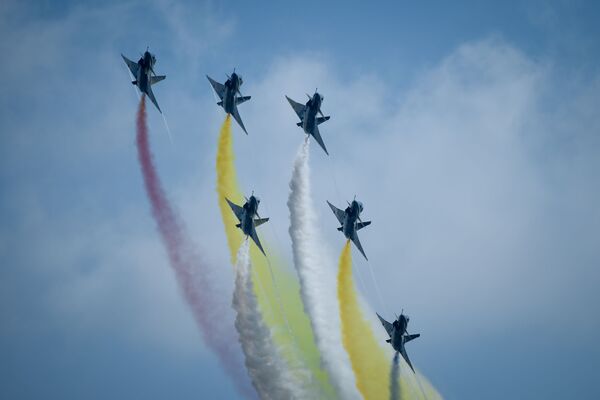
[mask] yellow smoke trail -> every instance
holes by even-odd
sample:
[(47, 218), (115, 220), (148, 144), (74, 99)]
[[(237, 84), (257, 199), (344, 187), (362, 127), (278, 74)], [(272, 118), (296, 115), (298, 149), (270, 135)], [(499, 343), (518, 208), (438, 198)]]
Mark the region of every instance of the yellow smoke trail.
[(371, 329), (370, 323), (363, 317), (357, 294), (354, 285), (352, 273), (352, 262), (350, 241), (347, 241), (340, 256), (338, 279), (338, 296), (342, 329), (342, 338), (344, 346), (349, 355), (356, 380), (357, 387), (366, 400), (376, 400), (389, 398), (389, 359), (377, 341)]
[[(258, 301), (265, 323), (271, 328), (274, 339), (289, 365), (296, 366), (300, 362), (311, 371), (312, 377), (307, 378), (321, 398), (334, 398), (334, 392), (326, 373), (321, 367), (319, 354), (308, 318), (304, 312), (298, 281), (289, 268), (285, 267), (269, 249), (267, 244), (263, 243), (266, 253), (269, 255), (277, 288), (274, 287), (270, 274), (268, 261), (255, 245), (250, 246), (250, 255), (253, 267), (252, 276)], [(227, 115), (220, 132), (216, 164), (218, 201), (228, 242), (232, 264), (235, 263), (236, 252), (244, 239), (241, 231), (235, 226), (238, 222), (226, 201), (225, 197), (238, 204), (244, 203), (244, 199), (237, 182), (231, 125), (231, 117)], [(282, 316), (279, 300), (286, 314)], [(293, 335), (287, 329), (285, 316)]]
[(228, 114), (221, 128), (219, 139), (216, 163), (217, 175), (217, 184), (218, 202), (220, 209), (229, 247), (232, 266), (236, 261), (236, 251), (240, 247), (243, 237), (241, 233), (235, 226), (238, 222), (225, 199), (227, 197), (234, 203), (239, 204), (243, 203), (244, 198), (238, 187), (235, 169), (233, 166), (235, 159), (233, 152), (233, 148), (231, 130), (231, 116)]
[[(386, 354), (373, 332), (369, 321), (363, 317), (359, 300), (353, 281), (351, 248), (350, 241), (347, 241), (340, 255), (338, 279), (338, 296), (342, 329), (342, 339), (344, 347), (348, 353), (356, 379), (357, 387), (366, 400), (390, 398), (390, 378), (389, 367), (391, 360), (391, 352)], [(396, 376), (398, 381), (400, 399), (441, 400), (441, 396), (423, 376), (419, 374), (420, 386), (415, 375), (410, 370), (406, 370)], [(404, 364), (405, 368), (408, 369), (408, 365)]]

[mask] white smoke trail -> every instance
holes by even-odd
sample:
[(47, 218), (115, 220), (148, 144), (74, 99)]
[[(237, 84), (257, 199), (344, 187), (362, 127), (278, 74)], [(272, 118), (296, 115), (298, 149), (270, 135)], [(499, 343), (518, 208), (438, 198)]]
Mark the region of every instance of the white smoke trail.
[(323, 251), (316, 227), (317, 223), (312, 204), (308, 160), (310, 141), (306, 140), (299, 150), (295, 160), (290, 185), (290, 192), (287, 204), (290, 212), (291, 224), (289, 230), (292, 242), (294, 264), (299, 276), (303, 304), (311, 322), (317, 346), (321, 354), (321, 360), (324, 368), (328, 373), (339, 397), (343, 399), (360, 399), (361, 397), (357, 389), (349, 358), (343, 347), (336, 290), (336, 264)]
[(390, 400), (400, 400), (400, 389), (399, 382), (400, 378), (399, 373), (399, 354), (400, 353), (396, 352), (393, 359), (392, 364), (390, 371)]
[(367, 264), (370, 272), (371, 279), (378, 297), (378, 299), (383, 310), (389, 315), (389, 310), (385, 302), (381, 293), (381, 290), (375, 277), (371, 264), (367, 260)]
[(273, 342), (271, 333), (263, 321), (254, 292), (250, 271), (249, 243), (245, 239), (237, 254), (235, 288), (232, 305), (237, 314), (235, 322), (235, 326), (240, 336), (240, 341), (245, 357), (245, 364), (253, 384), (259, 394), (260, 398), (272, 400), (309, 398), (303, 394), (304, 390), (296, 382), (295, 377), (291, 374)]
[(173, 146), (173, 140), (171, 131), (167, 122), (167, 121), (166, 117), (164, 113), (161, 113), (161, 115), (163, 119), (164, 125), (168, 134), (171, 146)]

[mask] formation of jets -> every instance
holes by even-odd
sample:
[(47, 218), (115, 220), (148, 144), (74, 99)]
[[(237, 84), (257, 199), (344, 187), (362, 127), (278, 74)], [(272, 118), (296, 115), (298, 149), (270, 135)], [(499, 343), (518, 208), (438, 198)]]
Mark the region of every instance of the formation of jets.
[[(328, 156), (329, 154), (317, 126), (329, 120), (331, 116), (325, 116), (321, 110), (324, 96), (316, 90), (312, 96), (307, 94), (309, 100), (304, 104), (299, 103), (286, 96), (289, 103), (300, 120), (296, 125), (301, 128), (308, 136), (312, 136)], [(234, 70), (231, 76), (227, 75), (227, 80), (222, 84), (207, 76), (212, 87), (220, 99), (217, 105), (221, 106), (227, 114), (232, 115), (244, 132), (248, 134), (239, 114), (237, 106), (251, 99), (251, 96), (243, 96), (240, 89), (243, 83), (243, 78)], [(134, 79), (131, 83), (137, 86), (142, 94), (148, 96), (159, 112), (162, 112), (152, 91), (152, 85), (165, 79), (166, 75), (156, 75), (154, 68), (156, 57), (152, 54), (147, 49), (137, 63), (132, 61), (123, 55), (122, 56)], [(266, 256), (257, 234), (256, 227), (268, 222), (270, 218), (261, 218), (258, 212), (260, 200), (253, 194), (240, 206), (225, 198), (239, 222), (236, 226), (242, 231), (246, 238), (250, 237), (262, 253)], [(336, 229), (343, 233), (346, 238), (352, 241), (364, 258), (368, 260), (356, 233), (361, 229), (371, 224), (371, 221), (362, 221), (360, 216), (365, 206), (354, 197), (353, 202), (348, 202), (348, 207), (342, 210), (327, 202), (341, 226)], [(386, 340), (396, 352), (400, 353), (410, 368), (415, 371), (405, 349), (406, 343), (420, 336), (420, 334), (408, 334), (407, 329), (409, 318), (402, 313), (393, 323), (387, 321), (378, 314), (377, 315), (390, 338)]]

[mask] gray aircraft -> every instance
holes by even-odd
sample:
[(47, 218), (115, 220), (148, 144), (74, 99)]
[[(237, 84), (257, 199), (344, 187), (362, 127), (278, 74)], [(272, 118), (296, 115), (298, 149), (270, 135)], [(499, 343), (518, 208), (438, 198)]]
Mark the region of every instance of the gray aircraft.
[(367, 221), (363, 222), (360, 218), (360, 214), (363, 210), (363, 204), (355, 199), (350, 203), (348, 203), (348, 206), (344, 211), (337, 208), (327, 201), (327, 203), (342, 226), (338, 228), (345, 236), (347, 238), (353, 241), (353, 242), (364, 257), (368, 260), (360, 243), (357, 233), (357, 231), (371, 224), (371, 221)]
[(151, 88), (152, 85), (165, 79), (165, 75), (157, 76), (153, 68), (157, 58), (147, 50), (136, 63), (121, 54), (135, 80), (132, 81), (132, 84), (136, 85), (143, 94), (147, 95), (159, 111), (162, 112), (156, 100)]
[[(266, 255), (257, 236), (256, 227), (261, 225), (269, 220), (269, 218), (261, 218), (258, 214), (258, 208), (260, 200), (252, 194), (249, 199), (248, 198), (243, 206), (238, 206), (226, 198), (227, 201), (239, 221), (236, 227), (240, 228), (247, 237), (251, 237), (262, 253)], [(259, 218), (254, 219), (255, 216)]]
[(237, 122), (239, 124), (246, 134), (248, 134), (239, 114), (237, 107), (240, 104), (251, 99), (251, 96), (242, 96), (240, 88), (243, 83), (242, 77), (236, 73), (234, 68), (234, 71), (224, 84), (218, 83), (207, 75), (207, 78), (220, 99), (220, 100), (217, 104), (223, 107), (226, 113), (232, 115)]
[[(302, 127), (305, 133), (309, 135), (312, 135), (328, 156), (328, 152), (318, 129), (318, 125), (330, 119), (330, 116), (324, 116), (321, 110), (321, 107), (324, 97), (315, 90), (314, 96), (307, 95), (309, 99), (307, 103), (305, 104), (298, 103), (286, 96), (286, 98), (300, 119), (300, 121), (297, 126)], [(317, 113), (321, 115), (321, 117), (317, 117)]]
[(409, 366), (414, 371), (413, 367), (406, 352), (405, 345), (408, 342), (421, 336), (418, 334), (408, 334), (407, 327), (410, 318), (402, 313), (393, 323), (390, 323), (384, 319), (378, 314), (376, 314), (390, 337), (386, 342), (391, 344), (394, 350), (400, 353)]

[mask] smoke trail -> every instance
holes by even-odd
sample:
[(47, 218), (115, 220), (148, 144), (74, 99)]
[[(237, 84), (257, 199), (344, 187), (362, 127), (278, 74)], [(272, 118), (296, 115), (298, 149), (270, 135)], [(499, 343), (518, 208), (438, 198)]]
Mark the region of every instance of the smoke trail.
[[(271, 330), (274, 341), (291, 371), (295, 373), (299, 379), (304, 379), (303, 384), (312, 390), (314, 398), (331, 398), (335, 397), (328, 375), (322, 370), (320, 357), (309, 321), (304, 311), (299, 294), (299, 285), (294, 275), (269, 249), (267, 244), (263, 243), (265, 249), (270, 258), (273, 269), (273, 280), (270, 274), (268, 261), (255, 245), (250, 244), (250, 256), (253, 267), (251, 273), (255, 288), (255, 292), (264, 321)], [(225, 200), (226, 197), (239, 204), (244, 201), (237, 182), (231, 130), (231, 120), (228, 114), (221, 128), (218, 144), (216, 165), (218, 201), (228, 242), (232, 263), (235, 263), (236, 252), (243, 240), (242, 232), (234, 226), (238, 222)], [(286, 325), (286, 319), (279, 310), (285, 309), (288, 324), (295, 336), (290, 335)], [(277, 296), (278, 291), (281, 295), (281, 308)], [(256, 291), (259, 282), (264, 290)], [(273, 284), (277, 281), (277, 288)]]
[(268, 328), (264, 323), (262, 319), (255, 294), (250, 272), (249, 244), (246, 239), (237, 253), (235, 289), (232, 303), (237, 315), (235, 325), (240, 336), (240, 340), (246, 359), (245, 363), (254, 386), (262, 399), (290, 399), (295, 397), (294, 393), (301, 392), (301, 388), (297, 387), (294, 377), (290, 375), (284, 362), (272, 342), (272, 337)]
[(338, 296), (340, 311), (343, 344), (348, 353), (355, 376), (358, 389), (366, 400), (389, 398), (389, 377), (387, 369), (387, 359), (384, 352), (378, 343), (371, 329), (370, 322), (363, 317), (352, 277), (352, 263), (350, 241), (347, 241), (340, 256), (338, 279)]
[(400, 353), (396, 352), (393, 358), (392, 365), (390, 371), (390, 400), (399, 400), (401, 399), (400, 395), (399, 380), (400, 379), (399, 374), (399, 354)]
[[(366, 400), (387, 398), (392, 395), (392, 385), (396, 385), (397, 390), (395, 394), (403, 398), (430, 400), (441, 399), (440, 395), (422, 375), (413, 373), (404, 361), (398, 360), (399, 379), (396, 383), (389, 381), (387, 352), (380, 346), (373, 333), (370, 321), (363, 316), (357, 294), (354, 285), (352, 274), (352, 263), (350, 241), (347, 241), (340, 257), (338, 279), (338, 296), (342, 329), (343, 344), (350, 357), (351, 364), (356, 377), (357, 387)], [(406, 367), (406, 374), (400, 368), (403, 362)]]
[(314, 214), (310, 186), (309, 153), (309, 141), (305, 140), (299, 150), (294, 163), (290, 187), (290, 192), (287, 204), (289, 209), (291, 222), (289, 232), (291, 237), (294, 262), (300, 281), (301, 294), (305, 309), (309, 316), (317, 345), (321, 353), (323, 365), (330, 377), (339, 397), (346, 399), (359, 399), (360, 395), (357, 390), (352, 369), (350, 365), (348, 355), (343, 348), (336, 294), (331, 289), (336, 286), (335, 267), (328, 262), (329, 258), (323, 253), (319, 236), (316, 227), (318, 222)]
[(226, 324), (214, 322), (221, 320), (225, 313), (223, 305), (215, 300), (217, 297), (211, 282), (209, 269), (199, 258), (192, 246), (179, 217), (171, 206), (166, 196), (155, 167), (149, 144), (148, 130), (146, 125), (145, 96), (141, 97), (136, 123), (138, 156), (147, 194), (151, 204), (152, 213), (162, 240), (166, 248), (170, 263), (175, 273), (184, 297), (190, 307), (206, 343), (216, 354), (227, 372), (232, 378), (240, 392), (247, 397), (252, 398), (256, 396), (245, 373), (238, 346), (232, 329), (228, 329)]
[(407, 397), (404, 393), (408, 390), (410, 390), (412, 394), (413, 398), (416, 398), (424, 400), (441, 400), (442, 397), (426, 378), (417, 370), (416, 373), (412, 373), (412, 372), (407, 365), (406, 369), (408, 373), (409, 377), (405, 376), (401, 379), (403, 386), (403, 397)]

